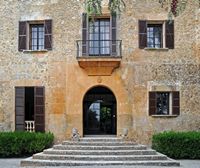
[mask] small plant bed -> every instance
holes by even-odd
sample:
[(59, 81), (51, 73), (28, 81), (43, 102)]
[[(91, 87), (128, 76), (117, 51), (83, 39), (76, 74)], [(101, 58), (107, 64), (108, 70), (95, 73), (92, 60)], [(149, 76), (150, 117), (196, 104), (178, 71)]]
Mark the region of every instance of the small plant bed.
[(0, 132), (0, 158), (13, 157), (21, 157), (31, 155), (35, 153), (43, 151), (46, 148), (48, 148), (52, 146), (53, 144), (54, 137), (52, 133), (39, 133), (21, 132)]
[(172, 132), (166, 132), (160, 133), (153, 135), (152, 144), (152, 148), (158, 151), (159, 152), (164, 154), (172, 158), (177, 159), (200, 159), (200, 132), (174, 132), (170, 131)]

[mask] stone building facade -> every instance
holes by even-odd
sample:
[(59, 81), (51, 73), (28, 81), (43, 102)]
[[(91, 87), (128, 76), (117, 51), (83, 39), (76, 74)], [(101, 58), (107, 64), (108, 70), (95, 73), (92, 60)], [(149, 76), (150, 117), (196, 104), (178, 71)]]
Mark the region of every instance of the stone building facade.
[(89, 134), (94, 135), (111, 135), (121, 136), (126, 135), (130, 138), (145, 144), (150, 143), (153, 133), (169, 130), (183, 131), (200, 129), (200, 55), (200, 12), (197, 1), (189, 1), (187, 7), (182, 16), (174, 19), (171, 23), (167, 23), (168, 15), (156, 0), (125, 0), (127, 5), (126, 10), (120, 17), (111, 16), (104, 3), (103, 14), (92, 21), (84, 14), (83, 2), (78, 0), (0, 0), (0, 107), (0, 131), (20, 130), (26, 127), (25, 120), (35, 121), (35, 130), (53, 132), (58, 141), (71, 138), (71, 128), (77, 128), (81, 136)]

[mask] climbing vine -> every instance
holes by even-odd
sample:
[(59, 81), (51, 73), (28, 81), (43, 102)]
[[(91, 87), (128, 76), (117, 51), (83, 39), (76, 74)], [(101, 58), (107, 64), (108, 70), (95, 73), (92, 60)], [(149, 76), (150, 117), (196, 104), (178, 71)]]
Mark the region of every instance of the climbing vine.
[[(86, 0), (84, 1), (85, 7), (85, 9), (88, 14), (92, 16), (93, 15), (98, 15), (102, 14), (102, 1), (104, 0)], [(109, 0), (108, 4), (108, 8), (112, 14), (116, 14), (120, 15), (125, 9), (126, 8), (126, 4), (125, 4), (124, 0)]]
[[(187, 5), (188, 1), (192, 1), (190, 0), (158, 0), (158, 2), (162, 5), (160, 6), (168, 10), (169, 18), (176, 17), (183, 13)], [(102, 13), (102, 1), (104, 0), (84, 0), (85, 8), (86, 12), (90, 15), (92, 16), (101, 15)], [(126, 5), (124, 0), (109, 0), (108, 3), (108, 8), (112, 14), (115, 14), (120, 15), (124, 10), (125, 12)], [(200, 7), (200, 0), (191, 0), (194, 1), (198, 1)]]
[(125, 9), (126, 5), (124, 1), (122, 0), (109, 0), (109, 5), (108, 3), (109, 9), (110, 10), (112, 14), (116, 14), (116, 13), (120, 15)]
[(86, 9), (87, 14), (92, 16), (95, 15), (100, 15), (102, 12), (102, 4), (101, 6), (102, 0), (86, 0), (84, 1), (85, 7), (85, 11)]

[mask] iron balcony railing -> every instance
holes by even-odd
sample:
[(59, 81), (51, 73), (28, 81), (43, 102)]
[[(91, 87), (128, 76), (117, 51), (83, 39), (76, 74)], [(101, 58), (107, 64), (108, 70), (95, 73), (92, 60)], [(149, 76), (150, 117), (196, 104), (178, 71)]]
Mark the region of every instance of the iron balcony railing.
[(118, 58), (122, 57), (122, 41), (120, 40), (77, 40), (77, 56), (78, 58), (83, 57), (87, 57), (91, 56), (96, 57), (118, 57)]

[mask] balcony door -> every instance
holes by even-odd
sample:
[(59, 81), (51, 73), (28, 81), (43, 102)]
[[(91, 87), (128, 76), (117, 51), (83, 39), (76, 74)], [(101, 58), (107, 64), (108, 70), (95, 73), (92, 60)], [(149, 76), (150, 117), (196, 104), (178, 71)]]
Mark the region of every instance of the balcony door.
[(100, 19), (90, 20), (89, 23), (89, 55), (94, 56), (100, 55), (103, 56), (110, 55), (111, 45), (110, 27), (110, 20), (109, 18), (107, 19)]

